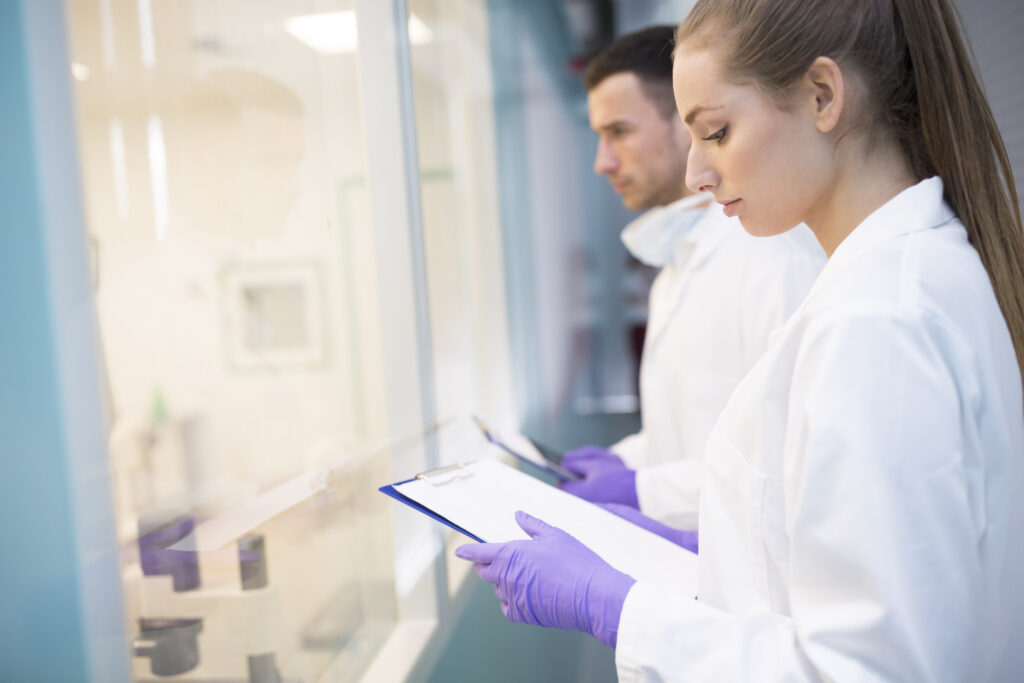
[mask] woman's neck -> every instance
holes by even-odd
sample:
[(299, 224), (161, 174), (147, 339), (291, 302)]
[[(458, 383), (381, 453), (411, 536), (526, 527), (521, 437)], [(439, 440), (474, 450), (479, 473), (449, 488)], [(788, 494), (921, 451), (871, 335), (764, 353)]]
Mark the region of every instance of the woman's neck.
[(903, 154), (894, 150), (893, 146), (877, 147), (870, 151), (853, 140), (849, 140), (845, 150), (836, 150), (836, 173), (806, 222), (811, 228), (825, 252), (830, 257), (842, 241), (871, 214), (894, 197), (917, 182)]

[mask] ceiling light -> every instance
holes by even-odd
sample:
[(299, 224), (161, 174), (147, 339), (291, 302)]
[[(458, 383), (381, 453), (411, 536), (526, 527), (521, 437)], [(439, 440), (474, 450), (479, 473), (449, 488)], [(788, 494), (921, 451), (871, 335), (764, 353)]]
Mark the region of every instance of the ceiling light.
[(430, 28), (414, 14), (410, 14), (408, 25), (409, 40), (411, 45), (421, 45), (429, 43), (433, 40), (433, 34)]
[[(304, 43), (321, 54), (330, 55), (355, 52), (358, 46), (358, 36), (355, 10), (338, 11), (297, 16), (285, 20), (285, 30)], [(408, 23), (409, 38), (411, 45), (421, 45), (433, 41), (433, 34), (430, 28), (415, 15), (410, 15)]]
[(75, 62), (71, 62), (71, 68), (72, 74), (75, 79), (79, 81), (84, 81), (89, 78), (91, 72), (89, 68), (83, 64)]
[(292, 17), (285, 22), (285, 29), (301, 41), (321, 54), (329, 55), (355, 51), (358, 43), (355, 11), (348, 10)]

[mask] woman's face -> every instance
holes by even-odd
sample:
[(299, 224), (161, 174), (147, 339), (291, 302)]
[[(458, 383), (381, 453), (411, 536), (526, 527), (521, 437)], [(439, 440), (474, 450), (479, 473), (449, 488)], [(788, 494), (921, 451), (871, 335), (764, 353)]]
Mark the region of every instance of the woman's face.
[(812, 223), (814, 216), (828, 213), (829, 188), (834, 186), (835, 164), (833, 139), (818, 130), (815, 117), (816, 105), (813, 91), (799, 85), (785, 109), (752, 84), (738, 85), (728, 80), (714, 52), (707, 49), (688, 51), (684, 47), (675, 54), (673, 76), (674, 92), (679, 114), (693, 139), (689, 154), (686, 181), (692, 191), (711, 192), (728, 216), (738, 216), (744, 228), (752, 235), (765, 236), (782, 233), (802, 222)]

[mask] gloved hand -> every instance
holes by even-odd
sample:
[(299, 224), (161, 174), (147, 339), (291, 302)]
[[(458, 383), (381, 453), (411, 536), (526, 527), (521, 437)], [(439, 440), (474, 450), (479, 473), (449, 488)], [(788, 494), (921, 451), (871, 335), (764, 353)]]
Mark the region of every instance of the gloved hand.
[(694, 553), (698, 553), (698, 531), (682, 530), (671, 527), (644, 515), (638, 510), (628, 506), (612, 503), (602, 503), (600, 506), (618, 516), (660, 536)]
[(495, 543), (467, 544), (455, 549), (456, 556), (474, 562), (474, 570), (486, 581), (496, 584), (495, 592), (501, 603), (502, 612), (512, 622), (577, 630), (591, 634), (605, 644), (615, 648), (620, 616), (625, 598), (635, 581), (632, 577), (616, 570), (573, 536), (519, 510), (516, 514), (516, 522), (534, 539)]
[(574, 450), (566, 451), (560, 463), (564, 467), (579, 474), (586, 474), (591, 471), (608, 467), (625, 468), (625, 463), (618, 455), (598, 446), (588, 445)]
[(618, 503), (639, 508), (635, 481), (636, 471), (626, 467), (620, 457), (604, 449), (594, 446), (588, 446), (566, 453), (561, 462), (562, 466), (585, 477), (579, 482), (568, 481), (562, 482), (558, 485), (567, 492), (594, 503)]

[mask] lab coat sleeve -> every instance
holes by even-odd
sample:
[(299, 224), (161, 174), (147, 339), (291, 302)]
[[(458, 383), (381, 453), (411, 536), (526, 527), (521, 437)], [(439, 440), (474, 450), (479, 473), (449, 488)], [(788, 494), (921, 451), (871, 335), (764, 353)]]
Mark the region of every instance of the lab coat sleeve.
[(645, 432), (641, 430), (622, 439), (608, 448), (609, 451), (619, 456), (627, 466), (632, 469), (637, 469), (645, 465), (648, 460), (648, 440)]
[(697, 529), (700, 487), (704, 474), (703, 459), (691, 458), (660, 464), (637, 468), (636, 485), (639, 507), (644, 514), (671, 526), (682, 529)]
[(621, 617), (616, 658), (620, 681), (660, 680), (715, 681), (769, 680), (774, 681), (971, 681), (972, 654), (978, 652), (976, 610), (983, 586), (977, 544), (984, 531), (983, 496), (979, 463), (972, 462), (961, 429), (977, 401), (968, 362), (949, 360), (971, 357), (963, 342), (935, 321), (901, 311), (884, 313), (874, 310), (833, 319), (804, 334), (793, 371), (784, 459), (785, 520), (766, 521), (750, 547), (789, 565), (788, 592), (772, 599), (788, 600), (790, 608), (741, 616), (638, 583), (627, 597)]
[[(740, 618), (729, 615), (688, 596), (637, 581), (627, 595), (620, 620), (616, 653), (616, 665), (619, 683), (694, 681), (704, 682), (795, 681), (815, 680), (809, 667), (800, 665), (803, 658), (795, 643), (792, 620), (777, 614), (765, 614)], [(785, 659), (787, 667), (795, 669), (796, 676), (776, 676), (781, 659)]]

